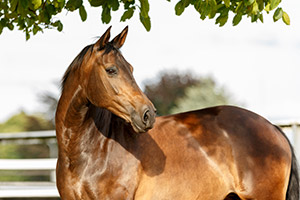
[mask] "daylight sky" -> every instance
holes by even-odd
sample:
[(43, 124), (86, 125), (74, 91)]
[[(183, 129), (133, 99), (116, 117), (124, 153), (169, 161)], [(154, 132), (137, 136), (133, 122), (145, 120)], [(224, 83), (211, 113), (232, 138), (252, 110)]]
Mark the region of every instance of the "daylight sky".
[(112, 24), (112, 37), (118, 34), (125, 26), (129, 24), (129, 32), (122, 50), (124, 57), (134, 66), (134, 75), (138, 83), (142, 87), (144, 81), (155, 77), (159, 71), (165, 69), (169, 70), (190, 71), (198, 75), (209, 75), (213, 77), (230, 92), (236, 101), (243, 103), (245, 107), (271, 120), (300, 119), (300, 0), (284, 0), (280, 5), (289, 15), (291, 19), (291, 26), (286, 26), (281, 20), (275, 23), (272, 20), (272, 15), (264, 15), (265, 23), (250, 23), (250, 19), (244, 16), (242, 22), (234, 28), (229, 22), (221, 28), (214, 24), (214, 20), (200, 20), (199, 15), (193, 8), (189, 8), (179, 17), (175, 15), (174, 8), (176, 1), (170, 3), (165, 0), (150, 1), (150, 12), (152, 27), (150, 32), (146, 32), (139, 20), (137, 12), (130, 21), (124, 23), (118, 22), (122, 13), (114, 13), (110, 25), (102, 25), (100, 18), (101, 12), (100, 8), (88, 9), (88, 18), (86, 22), (81, 21), (78, 13), (64, 13), (58, 16), (64, 22), (64, 29), (62, 33), (54, 30), (47, 30), (36, 35), (26, 42), (24, 34), (16, 30), (12, 31), (4, 30), (0, 38), (0, 123), (21, 110), (32, 113), (44, 110), (37, 96), (49, 90), (59, 96), (59, 90), (56, 84), (61, 78), (65, 70), (78, 53), (87, 45), (96, 41), (96, 37), (101, 35)]

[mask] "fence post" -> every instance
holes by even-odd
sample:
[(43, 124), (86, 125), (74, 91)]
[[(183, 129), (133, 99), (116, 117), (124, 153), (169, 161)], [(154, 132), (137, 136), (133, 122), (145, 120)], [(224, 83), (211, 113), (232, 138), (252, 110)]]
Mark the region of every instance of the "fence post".
[(295, 124), (292, 124), (292, 129), (294, 141), (293, 143), (294, 143), (293, 147), (294, 145), (295, 154), (299, 163), (300, 159), (300, 125), (297, 124), (297, 123), (293, 123)]
[[(47, 138), (46, 143), (49, 148), (49, 153), (50, 158), (57, 158), (58, 154), (58, 150), (56, 140), (54, 139), (48, 139)], [(51, 171), (50, 174), (50, 181), (52, 182), (56, 182), (56, 173), (55, 171)]]

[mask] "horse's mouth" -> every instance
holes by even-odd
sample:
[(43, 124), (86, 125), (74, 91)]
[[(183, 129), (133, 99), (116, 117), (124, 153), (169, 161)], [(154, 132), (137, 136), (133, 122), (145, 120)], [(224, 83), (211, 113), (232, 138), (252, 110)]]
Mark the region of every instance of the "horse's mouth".
[(133, 129), (136, 133), (144, 133), (151, 129), (152, 128), (153, 128), (153, 126), (151, 127), (143, 127), (145, 128), (140, 127), (137, 123), (133, 122), (131, 122), (131, 125)]

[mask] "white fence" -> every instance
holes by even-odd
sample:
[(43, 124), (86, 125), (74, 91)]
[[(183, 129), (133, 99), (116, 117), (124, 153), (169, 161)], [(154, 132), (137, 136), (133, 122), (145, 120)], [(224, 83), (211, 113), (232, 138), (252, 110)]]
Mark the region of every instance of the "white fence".
[[(9, 133), (0, 133), (0, 145), (9, 143), (20, 144), (36, 144), (45, 143), (49, 146), (50, 150), (50, 158), (40, 159), (2, 159), (0, 154), (0, 170), (11, 170), (34, 171), (49, 171), (50, 175), (50, 182), (0, 182), (0, 199), (7, 198), (32, 198), (36, 197), (43, 198), (52, 198), (59, 197), (55, 182), (55, 172), (57, 151), (55, 135), (55, 131), (41, 131), (37, 132)], [(300, 121), (283, 121), (276, 123), (280, 128), (281, 127), (291, 141), (295, 149), (296, 155), (300, 162)]]
[(19, 198), (58, 198), (59, 194), (56, 187), (55, 172), (57, 159), (55, 157), (57, 156), (57, 152), (55, 131), (40, 131), (36, 132), (9, 133), (0, 133), (0, 144), (29, 144), (27, 145), (36, 144), (42, 144), (46, 143), (49, 147), (50, 151), (50, 158), (34, 159), (2, 159), (0, 154), (0, 171), (17, 171), (41, 173), (41, 172), (46, 173), (50, 176), (50, 181), (44, 181), (30, 182), (26, 181), (22, 182), (16, 182), (12, 181), (4, 182), (0, 182), (0, 199)]
[(283, 130), (291, 142), (292, 146), (293, 145), (298, 162), (300, 163), (300, 120), (284, 120), (282, 121), (277, 121), (276, 124), (277, 125)]
[[(58, 191), (57, 191), (54, 178), (51, 182), (40, 182), (42, 181), (36, 182), (0, 182), (0, 198), (23, 198), (28, 197), (26, 198), (40, 197), (38, 198), (47, 197), (59, 197)], [(0, 170), (4, 170), (33, 171), (49, 171), (51, 177), (55, 173), (56, 163), (57, 159), (53, 158), (49, 158), (47, 159), (0, 159)]]

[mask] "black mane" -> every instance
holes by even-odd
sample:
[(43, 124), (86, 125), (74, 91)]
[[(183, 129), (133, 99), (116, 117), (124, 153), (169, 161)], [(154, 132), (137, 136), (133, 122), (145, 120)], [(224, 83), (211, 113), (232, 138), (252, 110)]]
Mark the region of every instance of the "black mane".
[(86, 46), (76, 57), (69, 66), (64, 75), (62, 79), (61, 84), (62, 89), (64, 88), (66, 81), (70, 74), (73, 70), (77, 70), (81, 65), (83, 61), (84, 56), (85, 56), (89, 49), (92, 53), (93, 48), (93, 44)]

